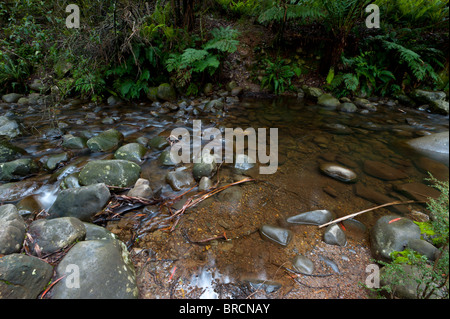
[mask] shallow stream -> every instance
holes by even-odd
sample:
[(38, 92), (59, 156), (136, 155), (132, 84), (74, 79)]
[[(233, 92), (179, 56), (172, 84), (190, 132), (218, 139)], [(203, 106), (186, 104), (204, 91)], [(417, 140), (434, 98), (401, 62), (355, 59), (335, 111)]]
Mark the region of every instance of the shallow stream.
[[(98, 106), (73, 101), (59, 109), (43, 111), (39, 106), (27, 107), (2, 104), (3, 112), (14, 112), (25, 129), (25, 134), (13, 140), (14, 145), (24, 148), (32, 158), (43, 161), (49, 155), (61, 153), (61, 135), (66, 134), (89, 137), (111, 128), (121, 131), (125, 137), (124, 143), (133, 142), (140, 137), (170, 136), (173, 128), (185, 127), (191, 132), (193, 119), (201, 119), (203, 127), (232, 128), (278, 128), (278, 171), (271, 175), (260, 175), (255, 169), (247, 174), (258, 181), (231, 187), (186, 211), (173, 232), (168, 232), (170, 212), (167, 207), (148, 206), (128, 211), (105, 226), (128, 244), (136, 267), (141, 298), (285, 298), (366, 298), (369, 294), (359, 285), (366, 279), (365, 267), (371, 263), (368, 230), (380, 216), (387, 214), (404, 214), (410, 217), (426, 209), (418, 203), (374, 210), (342, 225), (348, 240), (346, 247), (328, 245), (323, 242), (323, 230), (313, 226), (288, 226), (285, 218), (299, 213), (325, 208), (339, 217), (379, 205), (380, 197), (392, 200), (410, 200), (411, 196), (399, 191), (399, 186), (408, 183), (428, 184), (426, 171), (431, 170), (435, 177), (448, 180), (448, 165), (409, 150), (403, 143), (409, 139), (449, 130), (448, 117), (396, 106), (378, 105), (378, 112), (346, 113), (330, 110), (295, 99), (244, 99), (240, 103), (228, 106), (225, 114), (193, 115), (194, 106), (186, 104), (177, 112), (161, 113), (158, 107), (145, 104), (136, 105)], [(88, 160), (112, 158), (113, 154), (80, 152), (73, 153), (69, 160), (52, 172), (45, 172), (11, 183), (0, 184), (0, 200), (39, 210), (49, 208), (55, 199), (62, 179), (79, 171)], [(174, 192), (165, 181), (166, 173), (174, 168), (160, 166), (158, 159), (161, 151), (150, 150), (141, 166), (141, 177), (148, 179), (153, 190), (159, 190), (163, 199), (175, 198), (187, 191)], [(264, 224), (289, 228), (294, 235), (290, 245), (284, 247), (263, 239), (258, 230)], [(344, 183), (323, 174), (318, 168), (322, 163), (334, 163), (345, 166), (357, 174), (357, 183)], [(300, 253), (314, 261), (317, 273), (324, 276), (309, 277), (305, 276), (296, 277), (282, 267), (292, 268), (291, 260)], [(387, 181), (375, 176), (365, 168), (366, 161), (380, 162), (403, 172), (408, 177)], [(212, 180), (225, 185), (245, 178), (235, 172), (230, 164), (223, 164)], [(179, 209), (187, 198), (199, 192), (195, 188), (173, 203), (173, 208)]]

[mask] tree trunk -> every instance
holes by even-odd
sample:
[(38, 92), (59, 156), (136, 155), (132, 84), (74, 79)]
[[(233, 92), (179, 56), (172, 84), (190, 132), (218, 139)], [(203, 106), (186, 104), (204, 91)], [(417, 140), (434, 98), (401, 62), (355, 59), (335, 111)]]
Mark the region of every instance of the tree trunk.
[(323, 75), (327, 75), (331, 67), (335, 67), (340, 61), (342, 53), (343, 53), (346, 46), (347, 38), (345, 35), (341, 35), (336, 37), (331, 41), (326, 51), (325, 55), (322, 59), (319, 69), (319, 72)]
[(183, 25), (188, 31), (192, 31), (194, 27), (194, 0), (183, 0), (183, 8), (184, 18)]

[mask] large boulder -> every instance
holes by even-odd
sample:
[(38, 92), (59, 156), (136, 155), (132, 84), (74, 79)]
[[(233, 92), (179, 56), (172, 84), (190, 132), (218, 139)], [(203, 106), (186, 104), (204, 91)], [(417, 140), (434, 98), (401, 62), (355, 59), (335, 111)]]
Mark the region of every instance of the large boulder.
[(135, 270), (126, 247), (120, 240), (90, 240), (77, 243), (60, 262), (56, 269), (56, 277), (60, 278), (66, 276), (54, 286), (51, 292), (51, 299), (136, 299), (138, 296), (138, 290), (136, 280)]
[(12, 254), (1, 258), (0, 259), (0, 299), (36, 299), (48, 284), (53, 274), (53, 270), (52, 266), (36, 257), (19, 254)]
[(124, 138), (122, 133), (114, 129), (110, 129), (99, 134), (91, 138), (87, 141), (87, 145), (91, 151), (96, 152), (108, 152), (117, 149), (122, 142)]
[(23, 98), (23, 94), (14, 93), (10, 93), (2, 96), (2, 100), (7, 103), (16, 103), (22, 96)]
[(87, 163), (80, 172), (79, 177), (79, 181), (81, 185), (90, 185), (100, 183), (104, 183), (109, 186), (124, 187), (128, 187), (133, 186), (140, 176), (141, 167), (133, 162), (125, 160), (96, 160)]
[(28, 232), (32, 239), (33, 243), (31, 246), (32, 253), (39, 255), (41, 254), (45, 255), (50, 254), (69, 246), (77, 241), (83, 241), (86, 235), (86, 230), (84, 224), (79, 219), (72, 217), (61, 217), (63, 218), (47, 219), (38, 219), (30, 224)]
[(23, 242), (25, 234), (26, 225), (23, 219), (19, 214), (17, 208), (11, 204), (7, 204), (0, 206), (0, 254), (5, 254), (5, 255), (19, 252), (22, 247)]
[(410, 147), (421, 154), (441, 161), (442, 162), (448, 162), (449, 158), (449, 131), (437, 133), (414, 139), (408, 141), (407, 144)]
[(175, 89), (169, 84), (168, 83), (164, 83), (160, 85), (157, 90), (157, 97), (162, 100), (165, 101), (172, 101), (176, 100), (177, 97)]
[(336, 98), (331, 95), (331, 94), (325, 93), (327, 94), (322, 94), (318, 99), (317, 103), (320, 105), (330, 109), (337, 109), (340, 105), (340, 101)]
[(430, 91), (417, 89), (411, 92), (410, 97), (415, 101), (420, 104), (427, 104), (431, 106), (431, 110), (438, 113), (449, 114), (449, 102), (445, 101), (446, 93), (441, 91)]
[(304, 90), (306, 98), (317, 100), (320, 96), (324, 94), (323, 90), (319, 88), (313, 87), (303, 86), (302, 89)]
[[(426, 288), (429, 293), (431, 288), (427, 285), (425, 280), (421, 280), (424, 271), (415, 265), (402, 264), (397, 266), (402, 270), (394, 273), (386, 270), (389, 267), (384, 267), (380, 269), (380, 275), (381, 279), (380, 283), (381, 287), (388, 286), (392, 289), (394, 296), (401, 299), (419, 299), (422, 295)], [(443, 299), (442, 288), (438, 288), (430, 296), (431, 299)]]
[(419, 226), (417, 225), (410, 219), (393, 215), (388, 215), (380, 218), (371, 229), (370, 239), (371, 245), (371, 250), (374, 258), (384, 261), (392, 261), (390, 254), (395, 251), (403, 251), (408, 245), (410, 240), (420, 239), (421, 233)]
[(49, 215), (49, 218), (68, 217), (74, 217), (84, 221), (90, 221), (95, 214), (103, 209), (103, 208), (108, 202), (110, 198), (110, 193), (108, 187), (104, 184), (100, 183), (88, 186), (76, 188), (71, 188), (61, 191), (58, 195), (55, 201), (48, 211)]
[(38, 165), (31, 159), (19, 159), (5, 163), (0, 163), (0, 180), (5, 181), (9, 181), (19, 179), (22, 177), (29, 175), (35, 172), (39, 169)]

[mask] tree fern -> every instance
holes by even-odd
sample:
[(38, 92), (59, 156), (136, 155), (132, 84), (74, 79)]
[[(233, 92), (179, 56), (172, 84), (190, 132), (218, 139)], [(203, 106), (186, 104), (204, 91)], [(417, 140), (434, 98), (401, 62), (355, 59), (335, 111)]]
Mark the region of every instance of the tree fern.
[(215, 28), (210, 32), (213, 37), (204, 47), (205, 50), (215, 49), (221, 52), (230, 53), (234, 53), (237, 49), (239, 42), (236, 38), (239, 36), (239, 32), (229, 27), (224, 28), (222, 27), (220, 28)]
[(181, 56), (181, 63), (180, 67), (182, 68), (186, 68), (187, 67), (192, 66), (192, 64), (198, 61), (200, 61), (204, 59), (209, 55), (208, 51), (204, 50), (199, 50), (191, 48), (189, 48), (185, 50)]
[(411, 72), (417, 80), (421, 81), (425, 80), (428, 76), (435, 81), (437, 81), (438, 77), (436, 73), (433, 69), (429, 64), (424, 62), (419, 54), (397, 43), (385, 40), (382, 40), (383, 45), (387, 50), (396, 52), (398, 55), (400, 64), (406, 64), (411, 71)]

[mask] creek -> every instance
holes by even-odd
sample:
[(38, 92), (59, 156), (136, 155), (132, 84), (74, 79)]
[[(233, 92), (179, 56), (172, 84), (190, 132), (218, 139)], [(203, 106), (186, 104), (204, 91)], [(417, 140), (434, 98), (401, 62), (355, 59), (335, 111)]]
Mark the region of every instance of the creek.
[[(233, 186), (203, 201), (185, 212), (172, 232), (167, 231), (172, 224), (170, 209), (179, 209), (198, 189), (174, 191), (166, 181), (166, 175), (173, 167), (161, 166), (158, 160), (162, 150), (149, 149), (141, 166), (141, 177), (150, 181), (150, 187), (164, 199), (177, 198), (172, 207), (147, 206), (129, 210), (116, 219), (100, 223), (128, 244), (135, 265), (141, 298), (238, 298), (256, 292), (250, 287), (259, 284), (256, 294), (273, 298), (364, 298), (368, 295), (357, 283), (364, 282), (366, 266), (371, 263), (368, 231), (378, 218), (386, 214), (403, 214), (409, 216), (426, 210), (425, 206), (419, 203), (383, 208), (357, 217), (342, 225), (347, 237), (347, 244), (343, 247), (323, 243), (323, 231), (312, 225), (288, 225), (285, 218), (304, 212), (325, 209), (331, 211), (337, 218), (381, 204), (380, 199), (408, 201), (415, 195), (401, 190), (404, 185), (414, 183), (426, 185), (427, 171), (432, 171), (436, 178), (448, 180), (448, 162), (424, 157), (405, 146), (406, 141), (418, 137), (449, 130), (448, 117), (396, 106), (379, 105), (376, 112), (343, 113), (291, 98), (267, 99), (246, 98), (235, 104), (225, 106), (225, 112), (195, 112), (202, 101), (187, 101), (171, 111), (156, 105), (127, 103), (114, 106), (99, 106), (73, 101), (58, 109), (2, 104), (3, 113), (7, 112), (22, 125), (23, 134), (10, 142), (26, 150), (27, 156), (43, 164), (49, 156), (65, 152), (61, 145), (64, 133), (89, 138), (114, 127), (124, 135), (124, 145), (142, 137), (149, 139), (159, 136), (169, 138), (173, 129), (182, 127), (191, 133), (193, 120), (201, 120), (204, 128), (215, 127), (222, 131), (226, 128), (278, 128), (278, 168), (275, 174), (259, 175), (257, 169), (238, 174), (231, 164), (223, 164), (211, 181), (224, 185), (241, 180), (247, 175), (258, 181)], [(112, 159), (114, 153), (91, 152), (87, 149), (73, 152), (53, 170), (40, 169), (38, 173), (16, 181), (0, 182), (0, 202), (17, 204), (25, 210), (48, 210), (53, 203), (66, 177), (76, 175), (87, 162), (97, 159)], [(291, 260), (300, 253), (315, 261), (317, 273), (322, 277), (291, 278), (280, 265), (291, 268)], [(264, 239), (259, 232), (261, 225), (273, 225), (290, 229), (293, 233), (292, 241), (285, 247)], [(340, 165), (352, 171), (358, 178), (350, 183), (331, 177), (319, 169), (324, 164)], [(323, 260), (332, 259), (342, 274), (336, 274)], [(391, 179), (382, 176), (392, 169), (396, 174)], [(193, 164), (181, 164), (190, 171)]]

